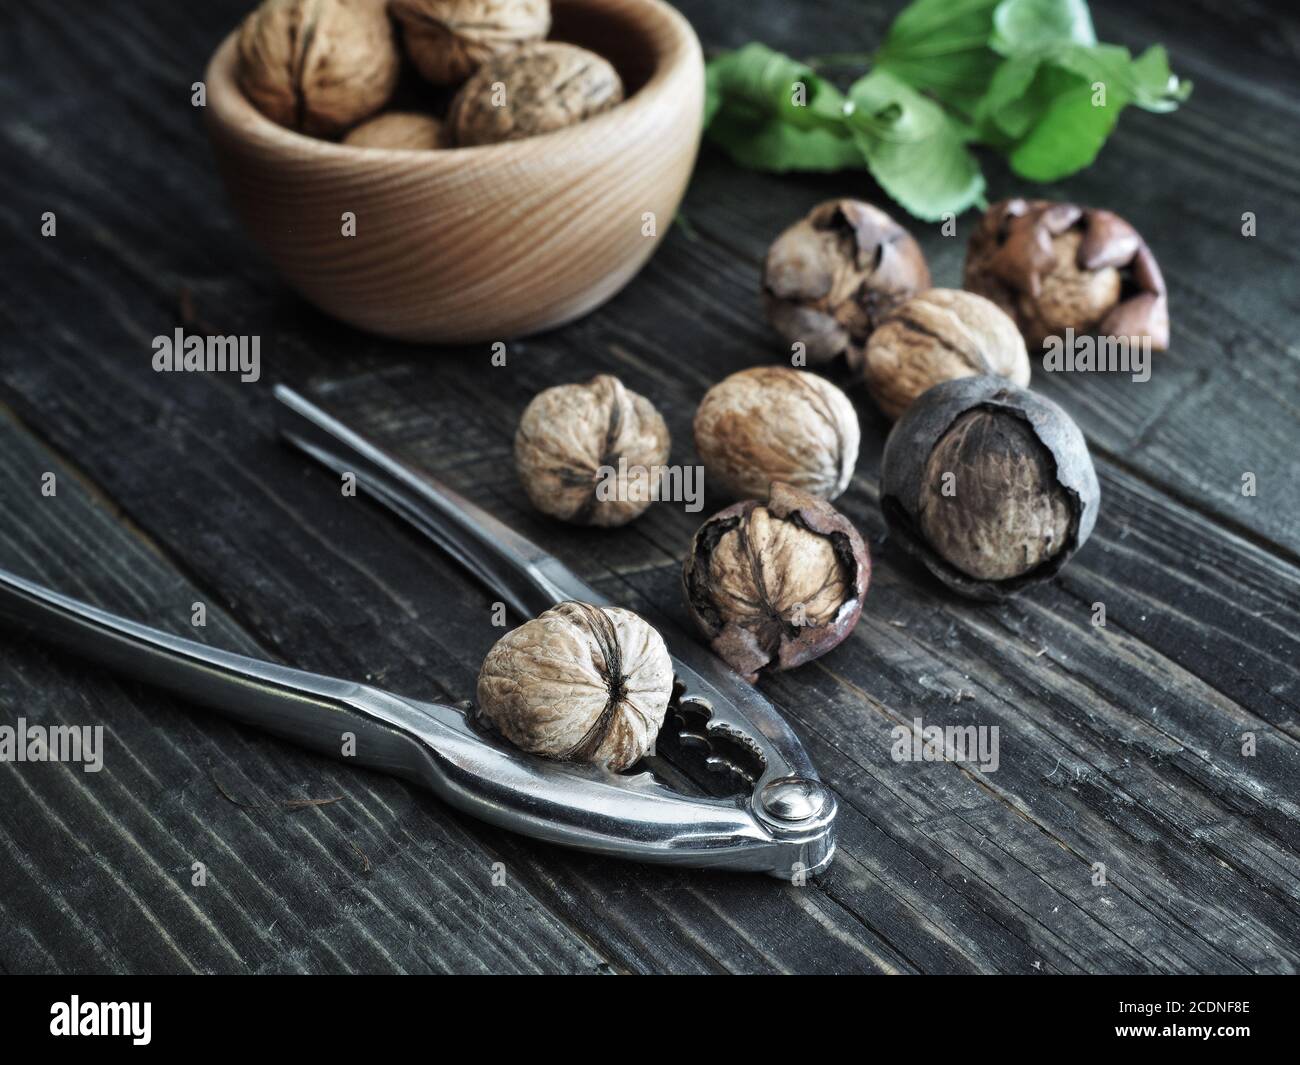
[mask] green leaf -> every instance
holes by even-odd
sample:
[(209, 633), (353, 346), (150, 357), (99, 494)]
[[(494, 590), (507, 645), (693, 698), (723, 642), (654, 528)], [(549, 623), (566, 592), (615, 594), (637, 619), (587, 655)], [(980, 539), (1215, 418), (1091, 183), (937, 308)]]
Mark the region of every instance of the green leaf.
[(736, 163), (752, 168), (782, 172), (796, 170), (830, 171), (863, 166), (861, 155), (844, 120), (844, 95), (805, 65), (755, 42), (715, 58), (707, 65), (706, 116), (709, 139), (724, 149)]
[(999, 57), (988, 48), (988, 42), (993, 26), (993, 13), (1000, 0), (917, 0), (896, 16), (875, 59), (874, 69), (892, 73), (917, 90), (928, 92), (959, 113), (970, 114), (999, 61)]
[(1024, 178), (1039, 182), (1056, 181), (1090, 165), (1113, 129), (1125, 101), (1118, 92), (1107, 92), (1105, 105), (1099, 106), (1094, 103), (1094, 89), (1086, 82), (1075, 77), (1070, 87), (1052, 94), (1051, 101), (1041, 118), (1010, 154), (1011, 167)]
[[(1055, 181), (1091, 164), (1129, 103), (1154, 111), (1171, 111), (1189, 96), (1192, 85), (1173, 76), (1164, 48), (1154, 45), (1135, 60), (1126, 48), (1098, 42), (1086, 0), (913, 0), (895, 18), (868, 74), (844, 94), (807, 65), (755, 42), (709, 62), (705, 109), (708, 137), (741, 165), (768, 170), (836, 170), (866, 166), (886, 192), (919, 218), (934, 219), (981, 201), (985, 182), (968, 146), (973, 140), (1006, 154), (1017, 173), (1034, 181)], [(864, 58), (850, 42), (847, 50), (822, 58), (821, 66), (862, 65)]]
[(707, 70), (709, 92), (719, 101), (715, 111), (725, 107), (737, 117), (765, 121), (775, 118), (804, 127), (834, 125), (842, 120), (844, 97), (834, 86), (820, 77), (808, 66), (759, 43), (751, 43), (735, 51), (724, 53), (710, 61)]
[(757, 125), (738, 121), (728, 114), (719, 114), (709, 128), (708, 139), (725, 150), (733, 161), (746, 168), (776, 172), (807, 171), (832, 172), (845, 169), (861, 169), (864, 164), (861, 152), (846, 126), (839, 132), (817, 129), (801, 129), (774, 121)]
[(1193, 86), (1189, 80), (1179, 78), (1173, 74), (1169, 66), (1167, 53), (1163, 46), (1157, 45), (1150, 47), (1131, 64), (1134, 101), (1139, 107), (1156, 112), (1167, 112), (1175, 109), (1190, 96)]
[(1038, 57), (1013, 57), (1005, 60), (999, 65), (989, 84), (988, 90), (975, 107), (974, 118), (983, 140), (995, 144), (1007, 141), (1016, 141), (1025, 135), (1042, 110), (1027, 95), (1040, 66)]
[(1110, 45), (1091, 45), (1065, 44), (1050, 51), (1046, 58), (1055, 65), (1091, 82), (1100, 82), (1106, 85), (1107, 91), (1119, 91), (1128, 99), (1132, 97), (1132, 61), (1126, 48)]
[(1003, 0), (996, 8), (993, 19), (994, 32), (989, 45), (996, 51), (1006, 56), (1029, 55), (1062, 43), (1073, 43), (1087, 46), (1096, 44), (1097, 40), (1087, 3), (1083, 0)]
[(852, 109), (848, 119), (873, 176), (886, 192), (915, 216), (932, 222), (947, 212), (959, 214), (981, 199), (985, 184), (978, 163), (964, 145), (969, 132), (940, 107), (888, 71), (877, 69), (854, 84), (848, 93)]

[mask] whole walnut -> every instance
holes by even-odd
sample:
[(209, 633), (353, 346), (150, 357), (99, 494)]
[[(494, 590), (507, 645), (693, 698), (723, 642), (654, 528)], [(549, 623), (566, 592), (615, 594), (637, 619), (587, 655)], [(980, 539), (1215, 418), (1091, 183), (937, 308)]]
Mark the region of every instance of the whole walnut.
[(430, 150), (448, 147), (444, 124), (435, 117), (421, 113), (392, 111), (383, 113), (357, 126), (344, 137), (343, 143), (350, 146), (386, 149), (421, 150)]
[(1100, 489), (1084, 435), (1064, 411), (1050, 400), (993, 375), (943, 381), (923, 394), (897, 422), (887, 441), (883, 460), (881, 506), (893, 538), (951, 588), (975, 599), (997, 600), (1056, 574), (1090, 535), (1098, 513)]
[(787, 670), (825, 654), (844, 640), (858, 621), (871, 574), (868, 549), (853, 525), (830, 504), (790, 486), (776, 482), (767, 501), (750, 500), (736, 504), (714, 515), (697, 531), (683, 569), (684, 594), (689, 612), (717, 654), (752, 682), (761, 670)]
[(628, 389), (613, 375), (597, 375), (587, 383), (556, 386), (537, 394), (525, 410), (515, 435), (514, 452), (518, 475), (533, 505), (543, 512), (571, 523), (608, 527), (622, 525), (639, 516), (656, 496), (672, 443), (665, 422), (649, 401)]
[(1136, 230), (1113, 212), (1053, 201), (1010, 199), (991, 206), (970, 238), (965, 268), (964, 287), (990, 298), (1014, 318), (1031, 349), (1070, 329), (1076, 334), (1096, 333), (1116, 337), (1149, 336), (1154, 350), (1166, 350), (1170, 331), (1165, 284), (1156, 260)]
[(618, 772), (652, 751), (672, 693), (674, 676), (670, 657), (660, 634), (636, 614), (620, 608), (594, 606), (572, 601), (562, 603), (504, 635), (491, 649), (482, 665), (477, 685), (478, 710), (511, 742), (530, 753), (572, 762), (593, 763)]
[(843, 391), (814, 373), (776, 366), (758, 366), (732, 374), (706, 392), (694, 418), (694, 439), (709, 479), (718, 482), (731, 496), (766, 498), (771, 483), (781, 481), (823, 499), (834, 499), (846, 489), (855, 470), (860, 440), (858, 416)]
[(622, 81), (613, 66), (600, 56), (574, 45), (542, 41), (487, 60), (457, 93), (448, 116), (456, 144), (463, 146), (490, 144), (533, 136), (570, 126), (612, 108), (623, 99)]
[(441, 85), (455, 85), (466, 79), (490, 57), (545, 38), (550, 29), (551, 15), (549, 0), (390, 0), (390, 10), (402, 26), (405, 49), (420, 74), (429, 81)]
[(864, 202), (841, 198), (819, 204), (805, 218), (784, 231), (770, 247), (763, 271), (764, 304), (769, 322), (789, 344), (803, 342), (808, 359), (815, 363), (826, 362), (842, 354), (856, 367), (868, 339), (882, 318), (907, 298), (929, 287), (930, 273), (917, 241), (887, 214)]
[(861, 371), (875, 402), (888, 417), (895, 420), (922, 393), (942, 380), (996, 373), (1025, 388), (1030, 380), (1030, 366), (1026, 346), (1014, 322), (991, 301), (972, 293), (948, 289), (931, 289), (904, 302), (879, 325), (868, 343)]
[(261, 112), (279, 124), (314, 136), (333, 137), (381, 109), (395, 88), (400, 64), (393, 27), (382, 5), (373, 0), (266, 0), (242, 22), (237, 43), (237, 80), (243, 92)]

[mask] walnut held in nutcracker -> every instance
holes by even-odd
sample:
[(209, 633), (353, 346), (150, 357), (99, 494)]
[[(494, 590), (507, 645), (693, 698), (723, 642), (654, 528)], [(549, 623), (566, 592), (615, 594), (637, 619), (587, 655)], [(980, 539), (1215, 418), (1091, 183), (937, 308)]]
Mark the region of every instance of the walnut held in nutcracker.
[(1047, 338), (1071, 330), (1077, 334), (1097, 333), (1115, 337), (1150, 337), (1152, 349), (1167, 349), (1169, 329), (1166, 287), (1156, 259), (1134, 227), (1112, 212), (1052, 201), (1009, 199), (991, 206), (970, 238), (965, 268), (964, 287), (990, 298), (1015, 319), (1030, 348), (1039, 348)]
[(771, 482), (782, 481), (823, 499), (834, 499), (845, 490), (854, 472), (860, 440), (857, 414), (841, 389), (813, 373), (776, 366), (758, 366), (732, 374), (706, 392), (693, 420), (696, 447), (704, 463), (707, 476), (735, 497), (766, 497)]
[(279, 124), (311, 135), (331, 137), (373, 114), (387, 102), (395, 86), (400, 66), (393, 28), (382, 5), (372, 0), (266, 0), (244, 20), (239, 31), (237, 77), (241, 90), (261, 112)]
[(1030, 381), (1030, 366), (1025, 344), (1013, 321), (991, 301), (971, 293), (948, 289), (931, 289), (906, 301), (879, 325), (868, 343), (862, 369), (865, 382), (879, 408), (891, 419), (897, 419), (919, 395), (939, 381), (984, 374), (997, 374), (1024, 388)]
[(478, 709), (508, 740), (528, 752), (552, 758), (600, 765), (615, 771), (625, 769), (653, 749), (672, 692), (673, 672), (669, 654), (659, 633), (637, 615), (621, 608), (593, 606), (571, 601), (560, 604), (503, 636), (490, 650), (482, 666), (477, 685)]
[(599, 374), (586, 383), (555, 386), (536, 395), (523, 414), (515, 437), (514, 452), (518, 475), (532, 503), (543, 512), (573, 523), (600, 526), (620, 526), (640, 515), (657, 495), (662, 474), (670, 452), (670, 438), (666, 423), (647, 399), (625, 388), (616, 377)]
[(952, 589), (976, 599), (998, 600), (1054, 575), (1089, 537), (1099, 506), (1099, 486), (1085, 439), (1075, 423), (1057, 404), (994, 375), (943, 381), (918, 398), (895, 425), (887, 441), (883, 460), (881, 507), (894, 539)]
[(463, 146), (491, 144), (538, 135), (567, 127), (614, 107), (624, 98), (621, 79), (612, 65), (602, 57), (574, 45), (542, 41), (487, 60), (459, 91), (450, 110), (449, 120), (456, 144)]
[(490, 57), (545, 38), (550, 29), (551, 17), (549, 0), (391, 0), (390, 9), (402, 27), (405, 50), (422, 76), (437, 85), (455, 85), (466, 79)]
[(682, 574), (687, 608), (717, 654), (752, 682), (761, 670), (787, 670), (825, 654), (845, 639), (859, 619), (870, 576), (870, 558), (865, 544), (853, 525), (828, 503), (788, 485), (776, 483), (766, 503), (756, 500), (738, 503), (714, 515), (697, 531)]
[(930, 286), (930, 274), (918, 243), (888, 215), (868, 204), (849, 198), (824, 202), (779, 236), (768, 251), (763, 274), (764, 303), (769, 322), (789, 344), (803, 342), (809, 360), (819, 364), (844, 353), (852, 366), (860, 360), (865, 343), (882, 318), (904, 300)]
[(421, 150), (432, 150), (448, 146), (444, 126), (436, 117), (419, 113), (394, 111), (381, 114), (357, 126), (343, 139), (343, 143), (350, 146), (386, 149)]

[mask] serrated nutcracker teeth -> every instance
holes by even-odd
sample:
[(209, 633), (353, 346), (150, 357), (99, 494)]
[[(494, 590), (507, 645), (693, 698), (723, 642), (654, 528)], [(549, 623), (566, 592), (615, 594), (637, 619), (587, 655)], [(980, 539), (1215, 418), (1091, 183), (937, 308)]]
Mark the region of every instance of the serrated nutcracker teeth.
[(759, 747), (751, 738), (731, 728), (713, 722), (713, 709), (706, 699), (689, 693), (682, 684), (677, 683), (669, 714), (676, 729), (671, 734), (679, 751), (701, 764), (712, 774), (731, 775), (738, 787), (752, 787), (765, 771), (766, 763)]

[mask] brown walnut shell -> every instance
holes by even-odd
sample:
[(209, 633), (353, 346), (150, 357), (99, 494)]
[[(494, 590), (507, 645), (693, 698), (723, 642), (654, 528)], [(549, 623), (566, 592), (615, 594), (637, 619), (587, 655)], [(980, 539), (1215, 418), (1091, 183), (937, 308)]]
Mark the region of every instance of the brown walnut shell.
[(596, 764), (614, 771), (625, 769), (653, 750), (672, 692), (674, 675), (670, 657), (661, 635), (638, 615), (620, 608), (564, 602), (504, 635), (487, 654), (477, 682), (477, 709), (512, 743), (530, 753), (562, 760)]
[(1056, 403), (994, 375), (942, 381), (918, 398), (895, 425), (886, 443), (881, 472), (881, 504), (892, 538), (949, 587), (971, 598), (997, 601), (1057, 574), (1090, 535), (1098, 515), (1100, 488), (1083, 433)]
[(382, 5), (373, 0), (266, 0), (242, 22), (237, 43), (237, 81), (242, 91), (261, 112), (280, 125), (316, 136), (333, 137), (378, 111), (388, 101), (396, 84), (400, 64), (393, 27)]
[(881, 320), (901, 302), (930, 286), (930, 274), (922, 251), (911, 235), (883, 211), (857, 200), (841, 199), (824, 202), (779, 236), (767, 253), (763, 275), (764, 304), (769, 323), (789, 344), (802, 343), (811, 363), (826, 362), (842, 354), (856, 367), (868, 338)]
[(990, 206), (969, 240), (964, 278), (965, 287), (992, 300), (1013, 317), (1032, 350), (1041, 347), (1047, 338), (1071, 329), (1076, 333), (1120, 337), (1149, 336), (1154, 350), (1166, 350), (1169, 338), (1167, 294), (1162, 274), (1150, 249), (1130, 223), (1109, 211), (1043, 200), (1009, 199)]
[(432, 116), (419, 113), (393, 111), (384, 113), (370, 119), (353, 129), (343, 140), (344, 144), (355, 147), (410, 150), (433, 150), (448, 146), (445, 128), (442, 122)]
[(533, 505), (543, 512), (571, 523), (608, 527), (623, 525), (643, 513), (656, 493), (672, 446), (665, 421), (647, 399), (629, 390), (613, 375), (598, 375), (586, 383), (555, 386), (536, 395), (525, 410), (515, 435), (514, 452), (518, 475)]
[(734, 373), (711, 388), (701, 402), (694, 420), (694, 439), (708, 478), (734, 497), (765, 497), (772, 482), (781, 481), (825, 499), (834, 499), (847, 488), (855, 469), (861, 437), (856, 411), (842, 390), (816, 374), (778, 366), (759, 366)]
[(715, 652), (752, 683), (762, 670), (788, 670), (827, 653), (846, 638), (859, 619), (870, 577), (870, 557), (865, 543), (853, 525), (829, 503), (785, 484), (776, 483), (767, 501), (750, 500), (732, 505), (709, 518), (696, 533), (683, 569), (684, 595), (689, 612)]
[(390, 11), (402, 26), (404, 47), (414, 66), (426, 80), (439, 85), (456, 85), (468, 78), (489, 58), (545, 38), (550, 29), (551, 15), (549, 0), (390, 0)]
[(973, 293), (948, 289), (931, 289), (904, 302), (875, 330), (867, 346), (862, 373), (874, 401), (889, 418), (896, 420), (919, 395), (940, 381), (986, 374), (997, 374), (1024, 388), (1030, 381), (1030, 365), (1025, 343), (1014, 322), (992, 302)]
[(448, 116), (456, 145), (467, 146), (491, 144), (543, 134), (581, 122), (617, 105), (623, 98), (623, 86), (616, 69), (604, 58), (577, 46), (554, 42), (540, 42), (488, 59), (457, 93)]

